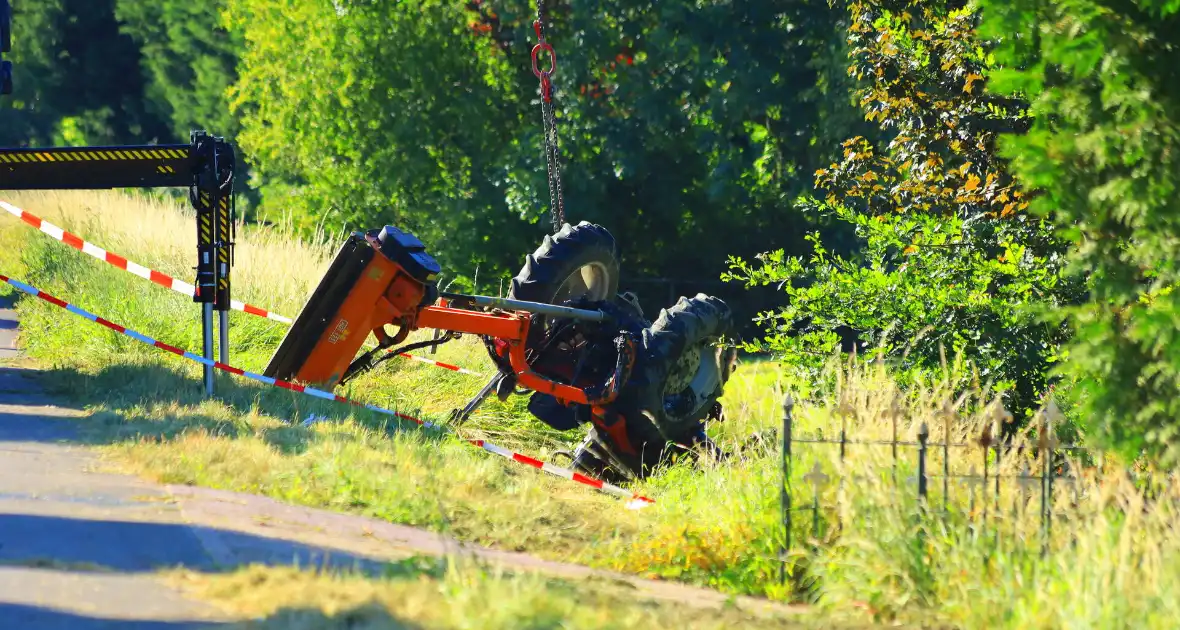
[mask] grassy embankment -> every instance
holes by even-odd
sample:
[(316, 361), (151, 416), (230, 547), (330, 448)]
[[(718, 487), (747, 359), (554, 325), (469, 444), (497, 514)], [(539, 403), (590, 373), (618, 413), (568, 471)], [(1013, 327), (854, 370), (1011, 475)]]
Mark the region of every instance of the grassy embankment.
[(739, 612), (734, 609), (704, 609), (673, 601), (642, 601), (620, 588), (601, 584), (573, 583), (531, 575), (504, 574), (485, 567), (422, 560), (396, 563), (381, 578), (283, 568), (252, 567), (226, 576), (180, 571), (167, 575), (168, 580), (198, 598), (213, 602), (233, 617), (249, 620), (228, 627), (243, 630), (326, 630), (330, 629), (391, 630), (405, 628), (515, 630), (522, 628), (636, 629), (663, 628), (718, 630), (725, 628), (851, 628), (864, 626), (803, 616), (776, 617)]
[[(970, 527), (968, 489), (954, 490), (948, 518), (922, 518), (913, 488), (895, 489), (888, 449), (853, 448), (842, 465), (832, 447), (798, 445), (794, 478), (800, 506), (812, 501), (802, 476), (818, 460), (834, 478), (841, 469), (847, 482), (824, 489), (824, 535), (798, 569), (793, 593), (778, 585), (778, 452), (772, 443), (735, 461), (700, 471), (672, 469), (638, 488), (658, 502), (642, 512), (624, 511), (620, 502), (491, 458), (449, 437), (396, 428), (379, 416), (228, 378), (222, 380), (217, 401), (201, 399), (198, 368), (47, 306), (26, 300), (21, 303), (26, 346), (32, 359), (47, 369), (46, 383), (89, 405), (88, 432), (122, 467), (157, 479), (259, 493), (298, 503), (349, 511), (447, 531), (465, 540), (623, 571), (679, 579), (736, 593), (799, 598), (801, 592), (836, 611), (863, 610), (882, 618), (936, 618), (961, 627), (1169, 627), (1180, 612), (1180, 543), (1170, 533), (1179, 520), (1169, 502), (1145, 506), (1120, 475), (1101, 475), (1055, 493), (1057, 516), (1048, 553), (1042, 558), (1037, 502), (1017, 510), (1018, 487), (1006, 480), (1002, 506), (983, 527)], [(199, 320), (191, 301), (85, 257), (10, 219), (0, 223), (0, 269), (106, 317), (185, 349), (199, 349)], [(194, 240), (191, 220), (170, 206), (116, 194), (17, 195), (13, 202), (137, 261), (189, 280)], [(297, 243), (272, 230), (241, 233), (234, 287), (238, 298), (294, 317), (331, 255), (337, 239), (324, 244)], [(350, 396), (438, 419), (480, 387), (480, 380), (397, 359), (357, 382)], [(725, 396), (730, 420), (716, 432), (724, 447), (780, 423), (781, 375), (765, 365), (741, 369)], [(542, 457), (561, 445), (564, 437), (529, 419), (519, 400), (490, 404), (463, 428), (465, 437), (483, 437)], [(889, 436), (888, 409), (896, 390), (886, 372), (855, 371), (840, 383), (850, 434), (866, 438)], [(284, 326), (235, 313), (232, 339), (235, 365), (258, 371), (283, 335)], [(934, 381), (906, 394), (901, 436), (912, 436), (924, 420), (937, 440), (946, 424), (939, 410), (953, 394), (944, 382)], [(797, 407), (795, 432), (837, 434), (836, 400), (816, 394)], [(986, 392), (974, 392), (951, 425), (956, 440), (974, 439), (985, 413)], [(466, 341), (443, 348), (438, 358), (478, 370), (489, 369), (479, 347)], [(952, 475), (979, 469), (979, 452), (956, 448), (950, 461)], [(811, 530), (810, 512), (799, 512), (793, 539), (804, 540)], [(912, 449), (904, 450), (899, 479), (913, 474)], [(306, 429), (298, 422), (312, 412), (333, 419)], [(1005, 474), (1018, 473), (1023, 461), (1007, 456)], [(936, 506), (941, 507), (941, 482), (931, 481)], [(944, 465), (936, 451), (930, 461), (935, 472)]]

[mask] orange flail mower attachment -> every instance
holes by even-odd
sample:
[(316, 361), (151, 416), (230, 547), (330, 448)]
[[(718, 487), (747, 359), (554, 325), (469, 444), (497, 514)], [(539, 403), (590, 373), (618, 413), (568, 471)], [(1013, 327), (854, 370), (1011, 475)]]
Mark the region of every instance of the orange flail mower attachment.
[[(428, 293), (428, 285), (441, 271), (417, 238), (391, 227), (387, 227), (378, 233), (353, 234), (338, 252), (327, 272), (272, 358), (265, 372), (266, 376), (325, 386), (337, 385), (371, 331), (381, 340), (388, 338), (383, 326), (411, 318), (419, 306), (433, 299)], [(405, 326), (397, 334), (403, 338), (411, 331)]]

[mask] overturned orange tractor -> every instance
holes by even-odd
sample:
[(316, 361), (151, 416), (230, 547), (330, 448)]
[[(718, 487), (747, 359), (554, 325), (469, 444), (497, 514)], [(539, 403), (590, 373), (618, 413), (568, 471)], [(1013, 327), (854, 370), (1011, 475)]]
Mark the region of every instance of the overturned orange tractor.
[[(467, 406), (453, 415), (453, 421), (462, 422), (489, 396), (530, 395), (529, 412), (558, 430), (574, 430), (589, 424), (589, 433), (571, 456), (574, 469), (615, 480), (640, 478), (678, 453), (716, 450), (703, 431), (707, 420), (721, 418), (720, 396), (736, 360), (735, 350), (721, 345), (731, 326), (731, 312), (723, 301), (703, 295), (681, 299), (652, 322), (645, 319), (633, 295), (618, 295), (619, 257), (615, 240), (603, 227), (584, 222), (547, 237), (513, 280), (507, 298), (441, 293), (435, 281), (441, 269), (417, 237), (391, 226), (350, 236), (269, 363), (265, 375), (329, 387), (339, 386), (398, 354), (451, 341), (463, 334), (481, 337), (498, 372)], [(427, 327), (440, 331), (433, 339), (405, 345), (409, 332)], [(378, 347), (357, 356), (369, 334), (375, 335)]]

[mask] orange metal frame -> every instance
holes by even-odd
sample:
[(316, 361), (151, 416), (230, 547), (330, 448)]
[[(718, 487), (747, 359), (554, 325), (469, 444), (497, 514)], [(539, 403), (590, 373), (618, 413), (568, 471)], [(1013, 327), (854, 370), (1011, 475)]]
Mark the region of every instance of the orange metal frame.
[(586, 390), (550, 380), (533, 371), (527, 362), (526, 345), (532, 316), (526, 312), (510, 312), (488, 313), (452, 308), (446, 305), (447, 301), (440, 301), (440, 305), (421, 308), (410, 325), (413, 329), (428, 328), (493, 337), (508, 343), (508, 358), (516, 376), (518, 384), (531, 390), (550, 395), (567, 404), (590, 405), (594, 423), (609, 434), (623, 451), (632, 454), (637, 453), (629, 438), (623, 422), (606, 422), (607, 412), (605, 406), (617, 399), (619, 387), (609, 388), (601, 398), (591, 401)]
[[(493, 337), (507, 342), (509, 346), (508, 358), (520, 385), (531, 390), (550, 395), (567, 403), (590, 404), (586, 391), (574, 386), (558, 383), (544, 377), (532, 370), (527, 361), (525, 342), (529, 334), (530, 318), (529, 313), (485, 313), (452, 308), (447, 306), (431, 306), (420, 309), (412, 325), (415, 329), (428, 328)], [(593, 401), (598, 405), (608, 404), (617, 396), (617, 392), (611, 392), (605, 399)]]
[(527, 336), (530, 318), (513, 313), (487, 313), (453, 308), (446, 306), (429, 306), (420, 309), (413, 324), (414, 329), (430, 328), (463, 333), (495, 337), (510, 342), (523, 341)]
[[(382, 344), (400, 343), (410, 331), (425, 328), (490, 337), (508, 344), (503, 352), (521, 387), (552, 396), (565, 403), (596, 406), (611, 403), (617, 396), (617, 387), (612, 387), (598, 400), (598, 391), (590, 392), (578, 387), (557, 382), (534, 372), (526, 357), (526, 341), (529, 337), (531, 314), (523, 311), (503, 311), (485, 312), (452, 307), (445, 299), (432, 306), (420, 306), (425, 293), (425, 284), (406, 273), (399, 264), (379, 253), (368, 262), (327, 325), (328, 334), (322, 336), (300, 367), (296, 379), (305, 382), (338, 382), (362, 345), (364, 338), (349, 333), (362, 330), (373, 333)], [(387, 324), (401, 327), (392, 339), (385, 331)]]

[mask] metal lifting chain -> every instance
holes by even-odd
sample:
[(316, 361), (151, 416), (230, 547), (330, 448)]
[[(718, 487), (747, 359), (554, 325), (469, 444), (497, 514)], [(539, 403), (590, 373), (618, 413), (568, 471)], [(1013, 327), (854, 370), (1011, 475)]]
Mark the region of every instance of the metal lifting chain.
[[(552, 77), (556, 69), (556, 55), (554, 49), (545, 39), (543, 29), (543, 0), (537, 0), (537, 15), (534, 27), (538, 40), (531, 53), (532, 67), (534, 74), (539, 78), (542, 101), (543, 127), (544, 136), (543, 141), (547, 165), (550, 200), (550, 211), (554, 234), (560, 230), (565, 221), (564, 206), (560, 173), (560, 162), (556, 118), (552, 100), (553, 90)], [(548, 70), (540, 70), (537, 57), (542, 50), (548, 53), (550, 62)]]

